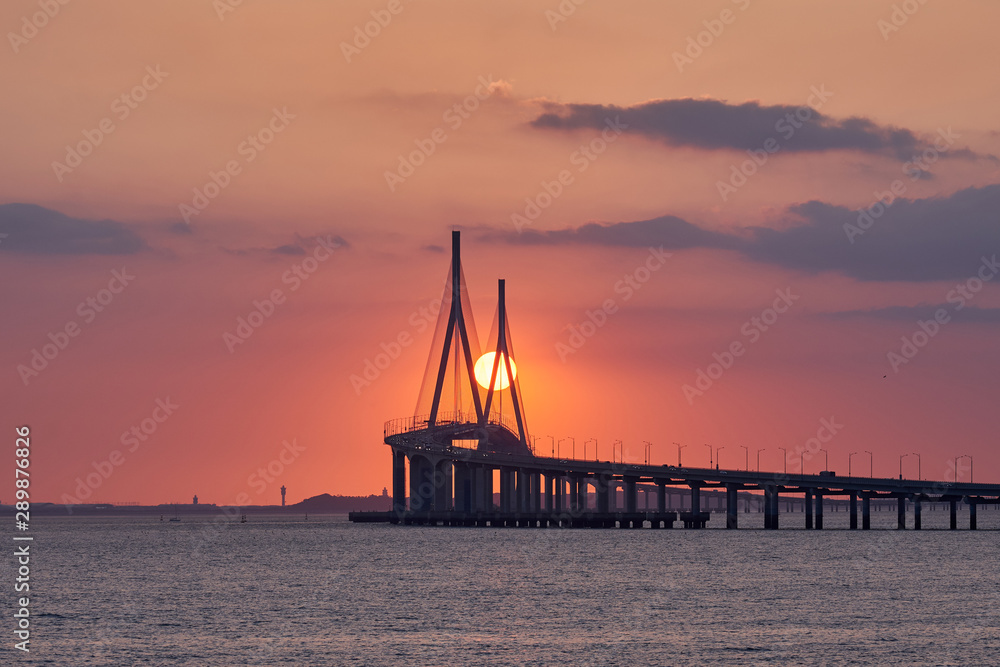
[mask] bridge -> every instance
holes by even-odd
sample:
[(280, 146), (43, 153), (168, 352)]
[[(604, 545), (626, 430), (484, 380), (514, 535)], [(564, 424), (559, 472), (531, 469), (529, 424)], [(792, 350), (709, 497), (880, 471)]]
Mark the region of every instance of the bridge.
[[(480, 351), (460, 259), (460, 237), (457, 231), (452, 235), (452, 262), (415, 416), (385, 422), (383, 436), (392, 453), (392, 510), (388, 512), (352, 512), (349, 519), (356, 522), (388, 522), (409, 525), (643, 528), (672, 528), (678, 519), (685, 528), (705, 528), (712, 515), (700, 507), (703, 489), (726, 494), (726, 529), (739, 528), (738, 494), (754, 493), (762, 497), (765, 529), (779, 529), (779, 498), (802, 497), (805, 529), (823, 529), (824, 498), (848, 498), (850, 529), (860, 528), (871, 529), (871, 500), (896, 499), (898, 529), (907, 528), (907, 501), (912, 505), (912, 527), (920, 530), (924, 503), (948, 503), (951, 529), (958, 529), (958, 505), (969, 505), (969, 529), (977, 529), (977, 506), (1000, 503), (1000, 485), (848, 476), (826, 472), (819, 474), (790, 474), (644, 464), (541, 456), (531, 448), (506, 309), (504, 280), (499, 280), (498, 303), (485, 355)], [(667, 505), (668, 489), (686, 488), (690, 494), (688, 511), (671, 511)], [(639, 492), (656, 494), (656, 508), (639, 508)], [(619, 487), (624, 491), (624, 507), (616, 507)], [(503, 397), (507, 396), (508, 414), (503, 413)], [(495, 502), (495, 485), (499, 486), (499, 503)]]

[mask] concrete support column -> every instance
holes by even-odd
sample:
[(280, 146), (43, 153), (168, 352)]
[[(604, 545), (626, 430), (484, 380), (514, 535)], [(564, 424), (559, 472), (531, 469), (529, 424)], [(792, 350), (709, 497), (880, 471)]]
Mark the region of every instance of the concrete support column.
[(850, 529), (855, 531), (858, 527), (857, 504), (857, 492), (851, 492), (850, 495)]
[(410, 511), (425, 512), (431, 509), (434, 492), (433, 467), (428, 460), (421, 456), (410, 459)]
[(914, 497), (914, 530), (921, 530), (921, 517), (922, 503), (920, 495)]
[(406, 455), (403, 451), (392, 450), (392, 468), (393, 504), (392, 508), (395, 513), (399, 514), (406, 511)]
[(528, 491), (528, 477), (524, 470), (517, 468), (515, 477), (516, 479), (516, 512), (523, 512), (527, 511), (528, 500), (529, 496)]
[(625, 496), (626, 512), (631, 513), (637, 512), (637, 479), (633, 477), (625, 477)]
[(701, 509), (700, 499), (700, 486), (696, 485), (691, 487), (691, 510), (692, 514), (696, 515), (700, 513)]
[(817, 490), (815, 494), (815, 529), (819, 530), (823, 530), (823, 494), (821, 490)]
[(780, 491), (776, 486), (772, 495), (771, 528), (775, 530), (779, 529), (779, 509)]
[(968, 498), (969, 503), (970, 523), (970, 530), (977, 530), (977, 506), (975, 498)]
[(738, 487), (734, 484), (726, 484), (727, 493), (726, 497), (727, 501), (727, 510), (726, 529), (738, 529)]
[(486, 466), (482, 468), (481, 503), (481, 507), (483, 511), (490, 512), (494, 512), (494, 489), (493, 480), (494, 482), (493, 468)]
[(569, 477), (570, 510), (574, 515), (580, 512), (579, 502), (579, 479), (574, 475)]
[(897, 529), (902, 530), (906, 529), (906, 501), (905, 497), (897, 497)]
[(667, 508), (666, 503), (666, 483), (658, 483), (657, 488), (657, 511), (661, 513), (665, 513)]
[(542, 511), (542, 491), (541, 487), (542, 481), (542, 476), (540, 472), (532, 472), (531, 475), (532, 505), (532, 511), (537, 512)]
[(468, 464), (461, 462), (453, 462), (454, 490), (454, 508), (460, 512), (467, 512), (471, 511), (472, 505), (472, 491), (471, 470)]
[(446, 511), (452, 508), (453, 490), (453, 466), (451, 461), (441, 460), (435, 465), (433, 474), (434, 480), (433, 509), (437, 511)]
[(548, 473), (543, 476), (545, 487), (545, 510), (549, 512), (554, 511), (554, 486), (556, 482), (555, 475)]
[(870, 530), (871, 525), (870, 508), (870, 497), (867, 495), (863, 495), (862, 500), (862, 530)]
[(949, 501), (950, 509), (950, 530), (957, 530), (957, 502), (954, 498)]
[(562, 473), (558, 473), (554, 479), (555, 485), (555, 502), (556, 512), (561, 513), (564, 511), (565, 507), (564, 497), (565, 493), (565, 479), (562, 475)]
[(500, 508), (501, 512), (508, 513), (512, 512), (514, 507), (514, 470), (509, 468), (500, 468)]
[(806, 490), (804, 498), (805, 526), (806, 529), (813, 529), (813, 494), (811, 490)]
[(610, 500), (609, 495), (609, 480), (606, 474), (595, 476), (595, 487), (597, 498), (597, 513), (608, 513)]

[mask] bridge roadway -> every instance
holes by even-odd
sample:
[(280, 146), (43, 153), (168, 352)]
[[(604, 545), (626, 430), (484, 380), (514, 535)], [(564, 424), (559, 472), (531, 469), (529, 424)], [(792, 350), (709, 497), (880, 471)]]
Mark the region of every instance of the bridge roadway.
[[(897, 498), (898, 528), (906, 528), (906, 500), (913, 502), (913, 527), (920, 530), (922, 502), (947, 502), (950, 506), (950, 528), (957, 529), (957, 506), (960, 501), (969, 505), (970, 529), (976, 529), (977, 505), (1000, 503), (1000, 484), (961, 483), (815, 474), (792, 474), (712, 469), (559, 458), (512, 452), (502, 441), (511, 434), (505, 424), (489, 424), (478, 448), (456, 446), (453, 441), (475, 433), (483, 437), (485, 431), (467, 423), (428, 427), (416, 420), (401, 427), (386, 423), (385, 443), (391, 447), (393, 460), (393, 511), (384, 513), (351, 513), (353, 521), (386, 521), (405, 524), (632, 527), (672, 527), (677, 514), (666, 509), (666, 486), (689, 486), (691, 495), (690, 511), (679, 514), (685, 528), (702, 528), (712, 515), (701, 511), (700, 492), (703, 488), (726, 489), (726, 528), (738, 528), (737, 493), (742, 490), (763, 491), (765, 529), (779, 528), (778, 498), (783, 494), (804, 494), (806, 529), (823, 529), (823, 497), (849, 497), (850, 529), (858, 528), (858, 498), (861, 503), (861, 529), (870, 529), (870, 498)], [(637, 502), (639, 485), (656, 485), (658, 502), (656, 512), (641, 512)], [(624, 487), (625, 508), (615, 509), (616, 487)], [(499, 471), (499, 507), (494, 506), (494, 471)], [(596, 494), (596, 507), (587, 507), (590, 486)], [(407, 464), (409, 468), (409, 498), (406, 493)]]

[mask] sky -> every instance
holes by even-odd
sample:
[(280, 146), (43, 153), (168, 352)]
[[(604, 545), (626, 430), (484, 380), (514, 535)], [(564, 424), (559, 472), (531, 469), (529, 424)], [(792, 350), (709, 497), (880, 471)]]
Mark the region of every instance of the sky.
[(55, 502), (129, 502), (278, 503), (283, 484), (292, 503), (321, 493), (367, 495), (392, 484), (382, 424), (414, 413), (449, 259), (451, 230), (461, 230), (464, 268), (480, 335), (487, 334), (502, 277), (526, 415), (538, 453), (582, 454), (582, 442), (595, 440), (602, 460), (621, 439), (625, 460), (642, 461), (648, 440), (653, 463), (700, 465), (796, 472), (835, 471), (939, 480), (1000, 480), (995, 401), (1000, 325), (1000, 136), (996, 123), (1000, 91), (992, 82), (1000, 5), (984, 0), (936, 2), (745, 0), (701, 2), (412, 2), (180, 0), (156, 3), (9, 0), (1, 5), (0, 181), (0, 398), (11, 444), (16, 426), (30, 425), (33, 500)]

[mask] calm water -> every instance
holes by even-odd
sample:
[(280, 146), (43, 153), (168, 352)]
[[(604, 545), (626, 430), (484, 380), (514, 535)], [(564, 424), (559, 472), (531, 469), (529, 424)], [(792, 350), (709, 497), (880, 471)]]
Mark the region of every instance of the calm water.
[[(697, 531), (419, 528), (348, 524), (344, 517), (251, 518), (246, 524), (195, 520), (164, 524), (155, 519), (35, 519), (32, 567), (34, 630), (30, 660), (11, 648), (9, 620), (0, 660), (4, 664), (106, 665), (510, 665), (857, 665), (1000, 665), (1000, 532), (792, 530)], [(980, 526), (997, 528), (1000, 512), (980, 510)], [(924, 511), (925, 525), (943, 525), (948, 513)], [(872, 513), (875, 525), (893, 526), (894, 512)], [(846, 525), (846, 514), (827, 513), (826, 526)], [(783, 516), (783, 527), (802, 525), (802, 514)], [(5, 581), (13, 581), (10, 556), (0, 564)], [(746, 525), (762, 524), (761, 514), (740, 514)]]

